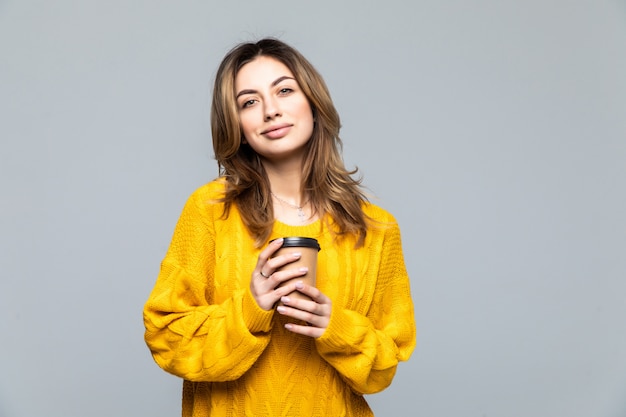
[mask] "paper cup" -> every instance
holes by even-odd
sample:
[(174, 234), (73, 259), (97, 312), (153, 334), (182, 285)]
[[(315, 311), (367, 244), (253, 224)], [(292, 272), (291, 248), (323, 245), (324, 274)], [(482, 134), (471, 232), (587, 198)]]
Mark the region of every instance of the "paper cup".
[[(280, 287), (292, 282), (301, 281), (306, 284), (314, 287), (316, 284), (316, 270), (318, 253), (321, 249), (317, 239), (306, 237), (284, 237), (283, 243), (280, 249), (275, 252), (273, 256), (275, 256), (298, 252), (301, 253), (300, 259), (285, 265), (277, 270), (290, 269), (297, 269), (301, 267), (309, 267), (306, 274), (281, 283)], [(289, 297), (301, 299), (310, 300), (310, 298), (297, 290), (289, 294)]]

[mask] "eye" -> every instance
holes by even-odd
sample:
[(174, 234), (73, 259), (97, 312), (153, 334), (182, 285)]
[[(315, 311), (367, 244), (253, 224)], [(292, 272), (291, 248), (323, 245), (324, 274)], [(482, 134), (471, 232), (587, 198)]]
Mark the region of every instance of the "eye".
[(246, 108), (251, 106), (257, 101), (254, 99), (249, 99), (251, 100), (244, 101), (241, 105), (242, 108)]
[(288, 87), (284, 87), (279, 90), (279, 94), (284, 95), (286, 95), (294, 91), (294, 90)]

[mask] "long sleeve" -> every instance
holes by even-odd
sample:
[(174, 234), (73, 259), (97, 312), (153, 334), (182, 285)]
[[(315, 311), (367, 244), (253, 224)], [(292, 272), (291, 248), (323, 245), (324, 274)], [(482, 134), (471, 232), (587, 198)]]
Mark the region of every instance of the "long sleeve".
[(220, 210), (206, 201), (211, 197), (204, 187), (192, 195), (187, 202), (176, 226), (170, 246), (164, 259), (155, 285), (144, 308), (145, 340), (157, 364), (170, 373), (191, 381), (225, 381), (237, 379), (251, 367), (269, 343), (272, 317), (274, 313), (259, 309), (248, 288), (239, 288), (218, 304), (213, 304), (216, 257), (215, 218)]
[(377, 262), (368, 264), (368, 271), (365, 275), (375, 282), (368, 311), (364, 313), (339, 306), (333, 306), (330, 323), (324, 334), (315, 343), (321, 356), (335, 368), (355, 392), (361, 394), (369, 394), (381, 391), (391, 383), (396, 371), (398, 362), (407, 360), (415, 347), (415, 328), (413, 304), (410, 292), (410, 286), (402, 251), (400, 232), (396, 222), (391, 218), (389, 226), (384, 228), (383, 236), (367, 248), (358, 249), (366, 252), (362, 255)]

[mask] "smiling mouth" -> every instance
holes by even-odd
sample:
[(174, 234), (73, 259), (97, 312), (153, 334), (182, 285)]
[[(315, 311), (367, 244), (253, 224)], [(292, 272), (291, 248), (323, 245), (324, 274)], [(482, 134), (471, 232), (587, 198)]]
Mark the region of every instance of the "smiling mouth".
[(287, 124), (283, 124), (283, 125), (274, 126), (260, 133), (263, 134), (268, 134), (274, 132), (282, 131), (283, 130), (291, 127), (292, 125)]
[(286, 136), (290, 131), (293, 125), (289, 124), (283, 124), (285, 125), (274, 126), (260, 133), (264, 136), (269, 139), (280, 139)]

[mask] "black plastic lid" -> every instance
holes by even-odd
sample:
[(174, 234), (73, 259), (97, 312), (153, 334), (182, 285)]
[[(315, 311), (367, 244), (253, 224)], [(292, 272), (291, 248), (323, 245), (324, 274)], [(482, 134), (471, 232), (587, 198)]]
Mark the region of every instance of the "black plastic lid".
[(317, 249), (318, 251), (322, 250), (317, 240), (313, 238), (303, 237), (284, 237), (283, 243), (281, 247), (304, 247)]

